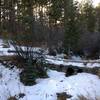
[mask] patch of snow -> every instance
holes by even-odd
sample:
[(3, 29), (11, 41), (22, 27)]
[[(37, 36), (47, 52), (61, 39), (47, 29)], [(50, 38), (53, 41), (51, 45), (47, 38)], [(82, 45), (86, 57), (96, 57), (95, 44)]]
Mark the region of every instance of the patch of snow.
[(84, 64), (83, 63), (71, 62), (66, 62), (62, 60), (58, 60), (54, 59), (56, 60), (50, 59), (47, 58), (46, 60), (48, 60), (46, 61), (52, 64), (59, 65), (69, 65), (81, 67), (84, 67)]
[(77, 60), (75, 61), (80, 60), (81, 60), (83, 59), (79, 56), (72, 56), (71, 59), (73, 60)]
[[(69, 61), (71, 60), (67, 61), (64, 59), (57, 59), (53, 57), (48, 56), (50, 57), (46, 58), (46, 61), (51, 64), (60, 65), (67, 65), (65, 66), (70, 65), (80, 67), (87, 67), (91, 68), (96, 67), (100, 67), (100, 63), (87, 63), (86, 65), (81, 61), (83, 60), (78, 60), (81, 62), (77, 62), (78, 59), (77, 58), (74, 63), (74, 61)], [(97, 61), (97, 60), (96, 59), (96, 61)], [(99, 60), (98, 59), (98, 61), (99, 61)]]

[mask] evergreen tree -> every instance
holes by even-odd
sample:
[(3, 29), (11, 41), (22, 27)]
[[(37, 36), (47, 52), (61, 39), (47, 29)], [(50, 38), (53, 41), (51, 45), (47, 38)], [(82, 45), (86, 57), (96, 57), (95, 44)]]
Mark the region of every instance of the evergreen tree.
[(54, 25), (56, 25), (58, 20), (59, 22), (62, 16), (62, 7), (63, 9), (62, 5), (63, 1), (62, 3), (63, 0), (62, 1), (60, 0), (51, 0), (51, 5), (49, 11), (49, 18), (50, 22), (49, 20), (50, 23), (54, 23)]
[(95, 11), (93, 5), (92, 0), (88, 0), (83, 6), (84, 6), (83, 9), (83, 15), (82, 15), (84, 18), (86, 26), (87, 31), (90, 32), (94, 32), (95, 30), (95, 23), (96, 25), (95, 21), (96, 23), (95, 15)]
[(77, 48), (77, 44), (79, 35), (78, 28), (78, 23), (77, 25), (78, 21), (78, 14), (79, 16), (78, 12), (79, 13), (77, 5), (77, 3), (74, 3), (73, 0), (64, 0), (64, 21), (65, 35), (64, 45), (66, 49), (68, 54), (70, 54), (70, 51), (74, 51), (75, 48)]
[(97, 23), (96, 30), (98, 32), (100, 32), (100, 4), (95, 8), (96, 16), (96, 25)]

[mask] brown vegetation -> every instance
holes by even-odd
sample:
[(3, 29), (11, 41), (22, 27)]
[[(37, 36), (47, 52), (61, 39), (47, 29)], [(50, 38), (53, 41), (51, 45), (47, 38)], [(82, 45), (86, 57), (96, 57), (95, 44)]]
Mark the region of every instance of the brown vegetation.
[[(94, 100), (94, 99), (92, 99), (92, 98), (88, 96), (86, 97), (82, 95), (80, 96), (78, 96), (78, 100), (90, 100)], [(100, 97), (95, 97), (95, 99), (96, 100), (100, 100)]]

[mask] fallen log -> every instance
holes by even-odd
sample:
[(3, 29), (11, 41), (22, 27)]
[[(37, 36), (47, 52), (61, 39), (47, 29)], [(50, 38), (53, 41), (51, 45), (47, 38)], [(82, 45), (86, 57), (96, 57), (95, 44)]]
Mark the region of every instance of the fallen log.
[(16, 57), (15, 55), (10, 55), (12, 56), (8, 55), (10, 56), (0, 56), (0, 61), (9, 61)]
[(23, 51), (25, 50), (21, 51), (21, 50), (17, 52), (16, 50), (9, 50), (6, 52), (11, 53), (15, 53), (15, 54), (19, 52), (22, 53), (30, 53), (39, 54), (40, 56), (41, 52), (33, 51)]

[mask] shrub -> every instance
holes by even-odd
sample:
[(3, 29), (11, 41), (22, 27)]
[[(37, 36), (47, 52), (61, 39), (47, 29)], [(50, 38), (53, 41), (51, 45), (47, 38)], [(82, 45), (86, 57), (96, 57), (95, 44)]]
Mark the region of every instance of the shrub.
[(24, 63), (23, 68), (23, 70), (20, 74), (20, 81), (23, 82), (24, 85), (30, 85), (28, 86), (36, 84), (35, 83), (35, 79), (37, 78), (44, 77), (42, 78), (47, 77), (47, 73), (46, 72), (47, 68), (46, 67), (45, 58), (43, 54), (43, 50), (36, 51), (35, 52), (33, 47), (29, 45), (25, 45), (23, 50), (23, 47), (19, 44), (17, 44), (17, 41), (13, 40), (10, 41), (10, 42), (13, 46), (15, 48), (15, 52), (17, 56), (18, 59), (22, 59), (20, 60)]

